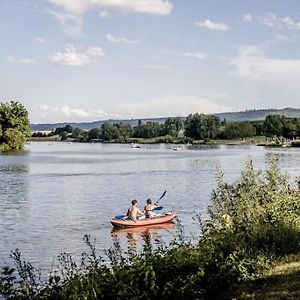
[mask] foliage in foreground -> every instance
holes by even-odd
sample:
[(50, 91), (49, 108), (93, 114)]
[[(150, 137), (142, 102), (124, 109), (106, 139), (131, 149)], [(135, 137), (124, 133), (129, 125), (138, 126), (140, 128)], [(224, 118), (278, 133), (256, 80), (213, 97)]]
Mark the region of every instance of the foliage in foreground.
[(63, 253), (59, 258), (61, 267), (55, 272), (51, 273), (46, 283), (41, 283), (38, 274), (31, 265), (23, 261), (18, 251), (11, 252), (18, 272), (12, 268), (4, 268), (0, 280), (0, 290), (3, 296), (9, 299), (155, 299), (222, 299), (236, 283), (257, 276), (276, 258), (286, 255), (300, 252), (300, 203), (299, 180), (292, 187), (285, 176), (281, 174), (276, 163), (272, 162), (269, 170), (265, 172), (255, 172), (251, 161), (248, 161), (238, 181), (232, 184), (225, 183), (221, 171), (217, 176), (217, 189), (213, 192), (211, 208), (209, 208), (210, 220), (201, 221), (202, 237), (195, 243), (186, 242), (182, 234), (169, 246), (154, 249), (148, 244), (140, 255), (131, 252), (123, 253), (116, 239), (114, 247), (107, 251), (110, 263), (105, 263), (96, 254), (95, 246), (86, 235), (85, 240), (90, 249), (90, 254), (83, 253), (80, 264), (75, 262), (69, 254)]
[(25, 107), (21, 104), (17, 102), (12, 101), (8, 103), (0, 103), (0, 151), (13, 151), (22, 149), (24, 145), (29, 139), (31, 135), (31, 132), (29, 124), (28, 113)]

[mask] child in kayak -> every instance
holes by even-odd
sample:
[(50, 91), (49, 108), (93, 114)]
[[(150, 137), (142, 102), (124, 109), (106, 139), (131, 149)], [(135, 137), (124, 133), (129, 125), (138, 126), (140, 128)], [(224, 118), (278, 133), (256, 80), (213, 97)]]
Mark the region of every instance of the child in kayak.
[(137, 200), (133, 199), (135, 200), (132, 200), (131, 205), (127, 212), (127, 214), (126, 214), (128, 218), (134, 220), (135, 222), (138, 218), (139, 217), (145, 216), (145, 213), (141, 212), (137, 207)]

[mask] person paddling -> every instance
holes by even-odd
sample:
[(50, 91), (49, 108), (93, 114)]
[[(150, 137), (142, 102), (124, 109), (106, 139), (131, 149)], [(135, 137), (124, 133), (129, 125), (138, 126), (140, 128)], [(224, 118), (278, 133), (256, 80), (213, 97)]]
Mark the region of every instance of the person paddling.
[(147, 203), (145, 207), (144, 208), (144, 212), (146, 216), (146, 218), (152, 218), (158, 216), (160, 215), (155, 213), (154, 214), (153, 209), (159, 206), (155, 204), (153, 204), (151, 199), (147, 199)]
[(133, 201), (132, 199), (131, 205), (128, 210), (126, 215), (127, 215), (128, 218), (133, 220), (136, 221), (138, 217), (145, 216), (145, 214), (138, 209), (137, 205), (137, 201), (135, 198)]

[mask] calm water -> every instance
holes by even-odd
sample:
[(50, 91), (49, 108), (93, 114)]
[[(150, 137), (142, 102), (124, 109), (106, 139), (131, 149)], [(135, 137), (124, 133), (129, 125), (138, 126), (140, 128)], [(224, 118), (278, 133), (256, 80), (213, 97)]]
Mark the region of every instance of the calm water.
[[(268, 157), (274, 154), (278, 156), (281, 167), (294, 177), (300, 175), (300, 149), (268, 149), (261, 147), (244, 147), (231, 146), (186, 148), (181, 152), (175, 152), (169, 145), (146, 145), (139, 149), (131, 149), (129, 145), (49, 143), (31, 143), (25, 153), (17, 155), (0, 155), (0, 266), (10, 262), (9, 253), (11, 249), (19, 248), (28, 260), (45, 270), (49, 269), (53, 260), (60, 252), (67, 251), (78, 256), (85, 247), (82, 241), (83, 234), (90, 234), (97, 239), (97, 247), (100, 251), (109, 247), (112, 243), (112, 236), (118, 236), (124, 245), (128, 242), (133, 247), (141, 242), (142, 233), (125, 231), (113, 232), (109, 221), (114, 215), (125, 212), (132, 199), (136, 198), (141, 209), (147, 198), (158, 199), (165, 189), (167, 193), (160, 203), (168, 210), (176, 210), (187, 234), (191, 236), (199, 234), (199, 226), (194, 219), (198, 213), (205, 215), (215, 183), (214, 176), (217, 165), (221, 166), (227, 180), (231, 181), (237, 177), (247, 157), (251, 155), (256, 168), (266, 169)], [(147, 231), (154, 242), (170, 242), (177, 228), (171, 225), (163, 229), (151, 228)]]

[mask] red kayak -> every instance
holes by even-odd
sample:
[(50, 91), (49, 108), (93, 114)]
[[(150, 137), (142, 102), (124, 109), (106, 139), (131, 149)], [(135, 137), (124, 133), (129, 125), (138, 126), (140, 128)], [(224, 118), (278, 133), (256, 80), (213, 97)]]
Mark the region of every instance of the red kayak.
[(144, 226), (160, 224), (171, 222), (176, 216), (176, 212), (172, 212), (170, 213), (166, 213), (165, 215), (154, 217), (156, 218), (150, 218), (142, 219), (134, 221), (135, 220), (121, 219), (117, 219), (115, 218), (111, 219), (111, 224), (115, 227), (129, 227), (131, 228), (140, 226)]

